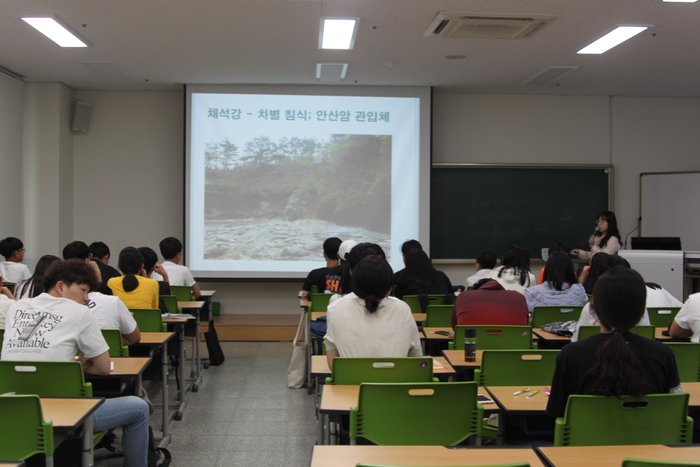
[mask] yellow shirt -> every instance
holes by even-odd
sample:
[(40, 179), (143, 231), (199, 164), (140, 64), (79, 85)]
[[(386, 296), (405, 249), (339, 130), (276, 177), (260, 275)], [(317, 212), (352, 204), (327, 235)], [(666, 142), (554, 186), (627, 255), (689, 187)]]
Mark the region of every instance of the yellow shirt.
[(155, 309), (159, 308), (159, 286), (158, 281), (140, 276), (135, 276), (139, 283), (138, 287), (130, 292), (126, 292), (123, 287), (123, 282), (124, 276), (110, 278), (107, 284), (113, 294), (121, 299), (128, 309)]

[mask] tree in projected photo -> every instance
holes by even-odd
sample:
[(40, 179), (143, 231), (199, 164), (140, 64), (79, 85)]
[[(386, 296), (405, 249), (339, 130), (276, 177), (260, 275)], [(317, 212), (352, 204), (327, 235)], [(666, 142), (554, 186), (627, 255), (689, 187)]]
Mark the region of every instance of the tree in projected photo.
[[(342, 225), (348, 238), (357, 236), (359, 241), (374, 241), (388, 244), (390, 229), (391, 195), (391, 136), (373, 135), (331, 135), (329, 141), (320, 141), (315, 138), (283, 137), (276, 141), (266, 136), (255, 137), (240, 147), (227, 140), (207, 142), (205, 150), (206, 185), (205, 198), (205, 227), (208, 247), (204, 256), (209, 259), (298, 259), (315, 258), (319, 253), (309, 246), (309, 239), (317, 240)], [(241, 243), (242, 227), (249, 237), (251, 229), (257, 236), (246, 249)]]

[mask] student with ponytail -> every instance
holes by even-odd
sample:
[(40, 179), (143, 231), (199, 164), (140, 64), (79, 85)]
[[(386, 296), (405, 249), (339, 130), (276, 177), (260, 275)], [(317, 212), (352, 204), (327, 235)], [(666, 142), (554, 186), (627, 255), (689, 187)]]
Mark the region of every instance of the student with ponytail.
[(383, 257), (372, 255), (361, 260), (352, 270), (352, 290), (356, 297), (348, 297), (338, 302), (333, 318), (328, 324), (328, 331), (325, 337), (328, 363), (331, 367), (334, 357), (406, 357), (422, 356), (420, 340), (414, 318), (407, 304), (388, 296), (393, 286), (393, 272), (391, 267)]
[(681, 392), (679, 376), (674, 354), (668, 346), (629, 332), (639, 322), (645, 311), (646, 295), (646, 286), (642, 277), (634, 270), (616, 266), (601, 276), (596, 285), (592, 302), (601, 327), (601, 333), (565, 346), (558, 357), (546, 413), (555, 417), (563, 417), (569, 394), (589, 394), (610, 397), (630, 396), (637, 397), (655, 393)]
[(114, 295), (119, 297), (123, 301), (127, 308), (134, 309), (155, 309), (159, 308), (158, 302), (159, 298), (159, 285), (157, 281), (141, 275), (144, 265), (144, 259), (141, 253), (135, 247), (126, 247), (120, 253), (118, 263), (118, 267), (124, 275), (119, 277), (111, 278), (108, 282), (108, 286), (112, 291)]

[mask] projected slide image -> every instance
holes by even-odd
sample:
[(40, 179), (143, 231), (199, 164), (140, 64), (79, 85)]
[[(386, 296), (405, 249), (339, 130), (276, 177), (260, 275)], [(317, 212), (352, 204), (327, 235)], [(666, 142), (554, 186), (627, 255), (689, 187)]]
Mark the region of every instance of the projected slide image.
[(203, 163), (205, 167), (204, 220), (204, 260), (259, 261), (319, 261), (323, 240), (332, 236), (380, 244), (389, 255), (391, 251), (392, 135), (343, 134), (313, 136), (252, 135), (246, 140), (238, 139), (238, 145), (227, 137), (211, 138), (205, 142)]

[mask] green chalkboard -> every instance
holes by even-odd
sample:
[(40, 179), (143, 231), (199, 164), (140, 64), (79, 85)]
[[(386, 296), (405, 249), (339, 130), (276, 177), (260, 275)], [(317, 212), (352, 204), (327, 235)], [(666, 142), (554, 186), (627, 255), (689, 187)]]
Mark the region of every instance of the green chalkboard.
[(571, 248), (588, 249), (588, 239), (596, 227), (595, 221), (598, 213), (610, 209), (612, 166), (511, 166), (434, 164), (431, 173), (431, 255), (433, 259), (474, 259), (481, 250), (491, 250), (499, 257), (504, 249), (514, 244), (528, 248), (532, 259), (541, 258), (541, 250), (557, 242), (567, 242)]

